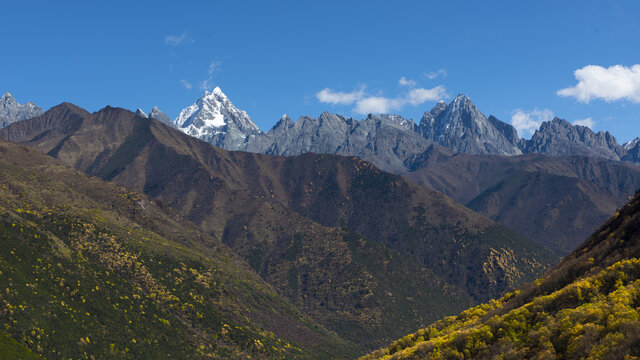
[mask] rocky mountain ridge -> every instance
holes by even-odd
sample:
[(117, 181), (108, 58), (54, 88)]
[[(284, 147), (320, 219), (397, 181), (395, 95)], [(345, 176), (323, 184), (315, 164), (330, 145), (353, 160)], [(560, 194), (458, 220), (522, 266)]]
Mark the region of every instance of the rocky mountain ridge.
[[(153, 118), (178, 129), (187, 134), (228, 150), (237, 150), (287, 156), (302, 154), (308, 152), (357, 156), (373, 163), (384, 170), (399, 173), (406, 172), (412, 167), (411, 158), (426, 151), (430, 144), (437, 144), (457, 152), (475, 155), (514, 155), (536, 153), (554, 156), (581, 155), (640, 164), (640, 140), (636, 139), (620, 145), (611, 133), (600, 131), (596, 133), (587, 127), (573, 124), (558, 118), (543, 122), (530, 139), (520, 138), (513, 126), (500, 120), (493, 115), (486, 117), (465, 94), (459, 94), (448, 104), (441, 100), (429, 111), (425, 113), (418, 124), (399, 115), (385, 114), (375, 115), (370, 113), (363, 121), (325, 112), (316, 118), (304, 116), (295, 121), (285, 115), (267, 132), (262, 132), (246, 112), (236, 108), (220, 88), (216, 87), (211, 92), (207, 91), (191, 105), (183, 109), (177, 118), (172, 120), (156, 106), (148, 114), (139, 109), (135, 112), (141, 116)], [(0, 99), (0, 117), (3, 127), (10, 123), (43, 114), (43, 110), (32, 103), (18, 104), (9, 92)]]
[(427, 150), (430, 144), (437, 144), (457, 152), (475, 155), (514, 155), (536, 153), (554, 156), (583, 155), (620, 161), (639, 162), (638, 152), (633, 149), (638, 142), (629, 142), (622, 147), (610, 133), (602, 131), (595, 133), (587, 127), (573, 124), (559, 118), (543, 123), (530, 139), (519, 138), (515, 128), (493, 116), (486, 117), (465, 94), (459, 94), (448, 104), (441, 100), (429, 112), (425, 112), (419, 124), (398, 115), (383, 114), (377, 115), (369, 114), (363, 121), (325, 112), (316, 118), (304, 116), (295, 121), (285, 115), (267, 132), (261, 132), (246, 114), (234, 107), (220, 89), (216, 88), (212, 94), (207, 92), (193, 105), (184, 109), (174, 123), (183, 132), (229, 150), (237, 150), (287, 156), (303, 154), (307, 152), (356, 156), (372, 162), (383, 170), (401, 173), (412, 167), (411, 158)]

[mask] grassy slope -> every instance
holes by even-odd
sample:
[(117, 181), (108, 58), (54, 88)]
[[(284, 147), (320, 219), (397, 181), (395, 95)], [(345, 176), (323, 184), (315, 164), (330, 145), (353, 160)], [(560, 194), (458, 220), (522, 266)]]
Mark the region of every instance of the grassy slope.
[(362, 359), (429, 359), (488, 358), (519, 359), (523, 358), (552, 359), (558, 358), (569, 359), (632, 359), (640, 357), (640, 230), (640, 195), (637, 195), (579, 247), (543, 278), (505, 297), (470, 309), (455, 317), (446, 318), (424, 329), (391, 343), (388, 347), (367, 355)]
[(2, 330), (35, 352), (49, 358), (77, 358), (92, 355), (103, 357), (166, 358), (204, 357), (235, 358), (329, 358), (354, 356), (354, 347), (310, 321), (257, 277), (223, 245), (167, 209), (161, 208), (150, 199), (98, 179), (77, 173), (34, 150), (12, 144), (0, 143), (0, 320)]
[(519, 292), (470, 309), (455, 317), (446, 318), (418, 332), (394, 342), (387, 348), (366, 356), (361, 359), (461, 359), (465, 358), (538, 359), (636, 359), (640, 357), (640, 259), (620, 261), (597, 274), (583, 278), (555, 292), (534, 298), (525, 304), (506, 312), (501, 311), (502, 307)]
[(35, 360), (41, 359), (43, 358), (35, 354), (22, 344), (19, 343), (7, 334), (0, 331), (0, 353), (3, 359), (22, 360)]

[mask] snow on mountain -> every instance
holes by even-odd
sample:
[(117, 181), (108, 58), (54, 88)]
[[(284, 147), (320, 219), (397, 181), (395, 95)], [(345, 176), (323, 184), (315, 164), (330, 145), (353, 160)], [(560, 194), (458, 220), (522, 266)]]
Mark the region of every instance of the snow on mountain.
[(630, 141), (626, 142), (622, 145), (625, 150), (630, 150), (635, 147), (639, 142), (640, 144), (640, 137), (636, 137), (636, 138)]
[(137, 109), (135, 112), (135, 114), (144, 118), (148, 118), (148, 116), (142, 109), (138, 108)]
[(21, 104), (16, 101), (10, 92), (6, 92), (0, 99), (0, 128), (5, 127), (14, 122), (31, 118), (41, 115), (44, 113), (43, 109), (31, 102), (26, 102), (25, 104)]
[(226, 149), (231, 150), (238, 150), (243, 146), (249, 136), (260, 134), (258, 126), (254, 123), (246, 112), (238, 109), (234, 106), (220, 88), (216, 87), (212, 92), (205, 91), (203, 95), (195, 103), (181, 111), (174, 123), (177, 128), (187, 134)]

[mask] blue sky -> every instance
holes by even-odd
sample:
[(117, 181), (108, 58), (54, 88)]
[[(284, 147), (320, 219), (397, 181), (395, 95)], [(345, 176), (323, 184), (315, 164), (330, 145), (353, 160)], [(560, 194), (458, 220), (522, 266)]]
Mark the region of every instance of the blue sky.
[(458, 93), (466, 93), (482, 112), (508, 122), (515, 121), (524, 137), (541, 120), (555, 115), (571, 121), (581, 120), (596, 130), (610, 130), (621, 143), (640, 135), (640, 65), (640, 26), (640, 1), (347, 1), (240, 1), (174, 2), (13, 1), (3, 3), (0, 18), (3, 53), (0, 57), (0, 92), (11, 91), (19, 102), (32, 101), (46, 109), (66, 100), (93, 112), (107, 105), (148, 110), (156, 104), (174, 119), (181, 109), (196, 101), (206, 87), (220, 86), (236, 106), (247, 111), (262, 130), (268, 130), (285, 112), (295, 119), (302, 115), (316, 116), (324, 110), (363, 119), (362, 112), (387, 110), (417, 120), (434, 105), (438, 97), (449, 100)]

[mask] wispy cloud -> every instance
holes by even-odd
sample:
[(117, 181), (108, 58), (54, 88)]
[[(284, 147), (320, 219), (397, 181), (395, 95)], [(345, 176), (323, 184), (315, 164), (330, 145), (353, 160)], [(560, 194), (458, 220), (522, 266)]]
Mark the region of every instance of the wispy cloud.
[(214, 72), (219, 71), (221, 67), (222, 63), (221, 61), (211, 61), (208, 68), (208, 77), (206, 80), (202, 81), (200, 86), (202, 90), (210, 90), (213, 86), (213, 76)]
[(186, 80), (185, 79), (181, 79), (180, 81), (183, 86), (188, 90), (192, 89), (193, 85)]
[(432, 71), (424, 74), (428, 79), (432, 80), (437, 78), (440, 77), (444, 78), (448, 76), (447, 70), (443, 68), (436, 71)]
[(606, 68), (595, 65), (589, 65), (575, 71), (574, 75), (578, 82), (575, 86), (562, 89), (556, 92), (560, 96), (573, 97), (581, 102), (588, 103), (594, 99), (600, 99), (610, 102), (618, 100), (627, 100), (636, 103), (640, 103), (640, 64), (636, 64), (631, 67), (626, 67), (621, 65), (617, 65)]
[(219, 71), (222, 64), (222, 62), (220, 61), (211, 61), (209, 66), (208, 73), (210, 75), (212, 75), (215, 71)]
[(402, 86), (415, 87), (417, 84), (415, 80), (411, 79), (406, 79), (404, 76), (400, 78), (398, 84)]
[(513, 114), (511, 119), (511, 123), (522, 138), (527, 138), (531, 136), (533, 132), (539, 128), (542, 122), (552, 120), (555, 114), (549, 109), (526, 111), (520, 109), (516, 109)]
[(580, 119), (573, 121), (574, 126), (575, 125), (578, 125), (585, 126), (593, 130), (594, 124), (595, 126), (595, 121), (591, 118), (589, 117), (584, 119)]
[(398, 83), (403, 86), (407, 86), (411, 88), (408, 92), (395, 97), (384, 97), (379, 94), (371, 95), (365, 93), (365, 87), (349, 92), (335, 91), (329, 88), (323, 89), (316, 94), (316, 98), (322, 103), (337, 105), (351, 105), (355, 104), (353, 111), (360, 114), (377, 113), (386, 113), (399, 110), (406, 105), (411, 105), (416, 106), (426, 102), (439, 100), (448, 97), (444, 86), (437, 86), (431, 89), (419, 88), (415, 88), (417, 82), (401, 77)]
[(165, 36), (165, 44), (172, 46), (176, 46), (185, 43), (193, 43), (194, 39), (190, 37), (186, 31), (179, 35), (171, 35)]
[(325, 103), (337, 105), (349, 105), (363, 98), (364, 94), (364, 88), (363, 88), (349, 92), (334, 91), (328, 88), (326, 88), (316, 93), (316, 97), (321, 103)]

